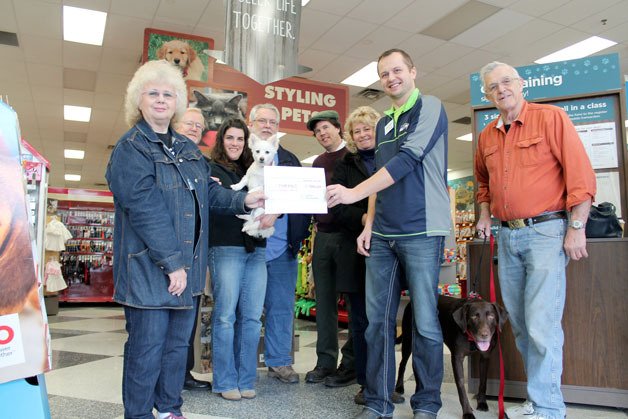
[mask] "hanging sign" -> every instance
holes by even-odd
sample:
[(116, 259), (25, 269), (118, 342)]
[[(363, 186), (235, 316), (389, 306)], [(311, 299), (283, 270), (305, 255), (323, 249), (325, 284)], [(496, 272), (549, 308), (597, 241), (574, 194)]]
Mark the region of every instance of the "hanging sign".
[(226, 64), (240, 71), (261, 84), (266, 84), (296, 75), (304, 71), (297, 63), (301, 12), (301, 0), (228, 0), (226, 10), (226, 47), (224, 53), (224, 60)]

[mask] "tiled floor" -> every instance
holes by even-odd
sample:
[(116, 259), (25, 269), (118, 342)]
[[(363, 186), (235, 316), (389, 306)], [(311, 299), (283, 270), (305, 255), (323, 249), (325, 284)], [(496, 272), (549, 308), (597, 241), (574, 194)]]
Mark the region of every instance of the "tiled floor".
[[(53, 357), (53, 370), (45, 375), (51, 413), (53, 418), (107, 419), (122, 418), (121, 383), (123, 346), (126, 336), (122, 309), (118, 307), (69, 307), (61, 307), (59, 315), (50, 317)], [(260, 368), (257, 389), (258, 395), (256, 399), (230, 403), (209, 392), (194, 392), (184, 391), (184, 414), (190, 419), (213, 418), (309, 418), (350, 418), (360, 412), (361, 408), (353, 403), (353, 397), (358, 389), (357, 385), (336, 389), (326, 388), (323, 384), (313, 385), (302, 382), (297, 385), (287, 385), (266, 377), (266, 371)], [(300, 338), (300, 349), (295, 355), (295, 369), (302, 376), (315, 365), (315, 351), (316, 331), (312, 322), (298, 320), (297, 327)], [(438, 417), (452, 419), (461, 417), (461, 410), (449, 368), (446, 368), (445, 381), (442, 387), (443, 406)], [(628, 417), (624, 411), (587, 406), (569, 405), (567, 416), (571, 419), (588, 419), (593, 418), (616, 419)], [(413, 418), (408, 396), (406, 402), (397, 406), (394, 418)], [(496, 400), (490, 400), (490, 412), (476, 412), (477, 419), (496, 418)], [(410, 367), (405, 379), (412, 380)], [(413, 388), (415, 383), (409, 383), (405, 389)], [(346, 338), (346, 332), (340, 332), (341, 339)], [(198, 377), (210, 379), (210, 374)], [(519, 401), (507, 401), (507, 406)]]

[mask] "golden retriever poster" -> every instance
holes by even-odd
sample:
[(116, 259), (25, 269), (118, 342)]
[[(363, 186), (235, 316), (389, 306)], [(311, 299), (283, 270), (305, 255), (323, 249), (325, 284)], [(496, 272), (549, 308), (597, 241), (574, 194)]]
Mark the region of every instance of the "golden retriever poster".
[(49, 369), (47, 325), (45, 315), (42, 311), (42, 301), (39, 290), (39, 282), (36, 274), (27, 208), (24, 180), (19, 154), (17, 120), (14, 112), (0, 101), (0, 189), (4, 198), (0, 201), (0, 298), (0, 383), (38, 374)]
[(180, 70), (185, 80), (207, 82), (211, 69), (210, 63), (214, 62), (206, 53), (206, 51), (213, 49), (213, 40), (209, 38), (205, 38), (192, 35), (178, 33), (149, 28), (145, 29), (144, 43), (143, 62), (150, 60), (158, 60), (165, 59)]

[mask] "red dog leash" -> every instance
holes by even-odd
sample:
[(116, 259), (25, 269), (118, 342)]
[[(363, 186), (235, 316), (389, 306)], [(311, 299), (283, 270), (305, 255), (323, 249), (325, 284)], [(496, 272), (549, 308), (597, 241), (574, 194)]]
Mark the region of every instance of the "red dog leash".
[[(498, 418), (503, 419), (505, 414), (504, 405), (504, 396), (505, 378), (503, 357), (500, 338), (500, 334), (498, 329), (496, 329), (500, 364), (500, 381), (498, 399)], [(490, 287), (490, 303), (496, 303), (496, 290), (494, 276), (493, 260), (494, 252), (494, 237), (491, 233), (490, 238)]]

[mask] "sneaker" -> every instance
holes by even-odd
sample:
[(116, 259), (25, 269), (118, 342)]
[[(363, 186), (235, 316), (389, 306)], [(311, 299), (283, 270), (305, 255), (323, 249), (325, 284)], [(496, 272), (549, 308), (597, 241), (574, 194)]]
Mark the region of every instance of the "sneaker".
[(169, 413), (168, 416), (167, 416), (162, 419), (186, 419), (185, 417), (181, 415), (181, 416), (176, 415), (173, 413)]
[(232, 401), (237, 401), (241, 400), (242, 396), (239, 390), (237, 389), (232, 389), (234, 390), (229, 390), (225, 392), (220, 393), (220, 394), (224, 399)]
[(325, 386), (330, 387), (342, 387), (350, 385), (356, 382), (356, 373), (355, 369), (348, 369), (341, 365), (340, 365), (334, 374), (327, 376), (324, 380)]
[(289, 366), (269, 367), (268, 370), (268, 377), (273, 377), (284, 383), (294, 384), (299, 382), (299, 375), (293, 370), (292, 366), (288, 365)]
[(510, 407), (506, 409), (506, 417), (509, 419), (532, 419), (531, 417), (534, 413), (534, 407), (532, 402), (526, 400), (523, 404), (515, 406)]
[(256, 397), (256, 391), (254, 390), (242, 390), (240, 393), (242, 398), (248, 399), (252, 399)]
[(330, 376), (330, 375), (334, 374), (335, 370), (318, 366), (315, 367), (315, 368), (307, 373), (305, 379), (306, 383), (319, 383), (324, 381), (326, 377)]

